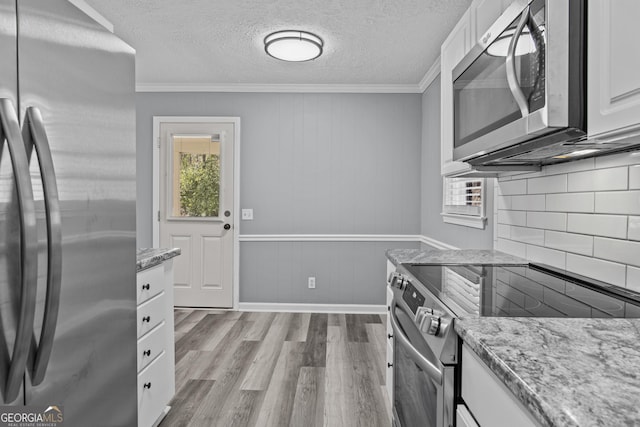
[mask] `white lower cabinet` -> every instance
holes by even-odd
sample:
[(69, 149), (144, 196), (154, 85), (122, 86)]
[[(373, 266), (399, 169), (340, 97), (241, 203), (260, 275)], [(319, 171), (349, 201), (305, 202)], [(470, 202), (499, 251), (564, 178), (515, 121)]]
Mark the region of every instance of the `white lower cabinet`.
[[(390, 407), (393, 408), (393, 332), (389, 316), (390, 314), (391, 304), (393, 297), (393, 293), (387, 280), (387, 287), (386, 286), (387, 296), (386, 300), (387, 308), (386, 335), (387, 337), (386, 371), (386, 383), (387, 394), (390, 401)], [(395, 271), (395, 267), (391, 262), (387, 261), (387, 279), (392, 272)]]
[[(539, 423), (531, 416), (529, 412), (471, 349), (465, 344), (462, 349), (462, 358), (461, 395), (466, 405), (465, 409), (463, 404), (458, 406), (457, 415), (458, 420), (463, 419), (467, 424), (460, 424), (460, 420), (457, 425), (463, 425), (490, 427), (540, 427)], [(470, 413), (465, 413), (467, 407)]]
[(160, 415), (164, 414), (166, 406), (168, 402), (168, 385), (166, 368), (167, 364), (167, 358), (164, 351), (138, 374), (138, 427), (158, 425)]
[(473, 417), (470, 412), (464, 404), (458, 404), (456, 411), (456, 427), (479, 427), (477, 423)]
[(138, 326), (137, 330), (138, 414), (138, 427), (148, 427), (157, 426), (169, 410), (168, 404), (175, 394), (175, 367), (174, 336), (172, 260), (168, 260), (157, 266), (141, 271), (137, 274), (138, 300), (137, 312)]

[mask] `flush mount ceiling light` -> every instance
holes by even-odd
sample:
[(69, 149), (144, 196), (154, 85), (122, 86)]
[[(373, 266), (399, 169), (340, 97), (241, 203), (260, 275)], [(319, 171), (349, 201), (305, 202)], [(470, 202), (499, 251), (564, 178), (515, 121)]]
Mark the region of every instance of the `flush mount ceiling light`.
[(285, 61), (296, 62), (300, 62), (312, 60), (317, 58), (323, 53), (323, 42), (321, 38), (314, 34), (305, 31), (291, 30), (273, 32), (265, 37), (264, 41), (266, 53), (274, 58)]

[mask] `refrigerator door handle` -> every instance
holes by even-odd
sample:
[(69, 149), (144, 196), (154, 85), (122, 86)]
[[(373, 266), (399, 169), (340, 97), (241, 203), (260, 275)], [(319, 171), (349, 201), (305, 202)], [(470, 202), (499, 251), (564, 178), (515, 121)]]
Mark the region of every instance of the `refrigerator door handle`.
[(30, 341), (34, 323), (37, 287), (37, 237), (35, 205), (27, 155), (16, 111), (10, 99), (0, 98), (0, 114), (1, 130), (0, 141), (6, 140), (9, 149), (14, 175), (18, 207), (20, 214), (20, 296), (19, 311), (14, 346), (6, 382), (4, 397), (5, 402), (14, 401), (18, 396), (22, 383), (29, 353)]
[(36, 344), (35, 335), (32, 339), (29, 364), (31, 368), (31, 384), (35, 386), (40, 384), (44, 379), (52, 350), (57, 324), (60, 299), (62, 267), (62, 245), (61, 216), (56, 177), (48, 139), (41, 112), (36, 107), (29, 107), (26, 111), (25, 121), (23, 127), (23, 137), (26, 145), (27, 155), (31, 160), (32, 148), (36, 150), (42, 181), (46, 217), (48, 262), (46, 295), (42, 328), (39, 340)]

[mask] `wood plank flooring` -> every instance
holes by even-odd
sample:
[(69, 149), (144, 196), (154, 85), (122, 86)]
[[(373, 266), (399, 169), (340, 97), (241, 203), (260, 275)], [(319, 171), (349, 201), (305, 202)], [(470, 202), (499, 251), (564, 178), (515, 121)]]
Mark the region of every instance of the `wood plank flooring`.
[(243, 312), (189, 310), (175, 310), (176, 349), (176, 395), (171, 404), (172, 408), (159, 427), (207, 427), (211, 426), (262, 427), (312, 427), (316, 426), (335, 427), (390, 427), (390, 418), (385, 383), (385, 359), (386, 355), (385, 318), (377, 315)]

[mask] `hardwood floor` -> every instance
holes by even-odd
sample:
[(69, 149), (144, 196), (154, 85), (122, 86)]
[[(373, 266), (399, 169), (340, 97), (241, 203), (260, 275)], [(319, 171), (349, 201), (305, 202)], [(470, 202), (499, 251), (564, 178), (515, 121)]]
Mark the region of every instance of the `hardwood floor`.
[(324, 426), (329, 427), (390, 426), (390, 414), (385, 386), (386, 329), (384, 317), (377, 315), (287, 313), (220, 312), (196, 310), (175, 310), (176, 349), (176, 395), (171, 404), (172, 408), (160, 427), (187, 426), (199, 427), (212, 426), (303, 427)]

